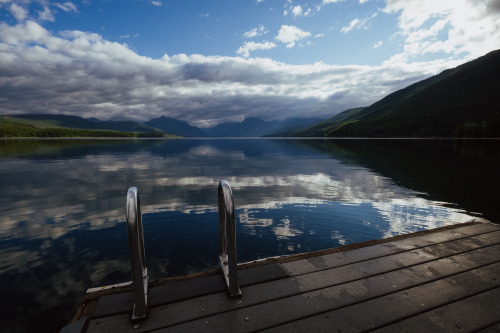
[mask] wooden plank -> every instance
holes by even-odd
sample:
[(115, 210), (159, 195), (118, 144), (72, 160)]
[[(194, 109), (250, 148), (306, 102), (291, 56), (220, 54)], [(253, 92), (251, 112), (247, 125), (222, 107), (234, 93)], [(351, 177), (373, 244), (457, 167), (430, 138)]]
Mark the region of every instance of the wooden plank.
[(500, 286), (498, 288), (488, 291), (476, 295), (410, 318), (380, 329), (376, 331), (380, 333), (393, 332), (472, 332), (488, 326), (487, 331), (497, 331), (500, 327), (497, 323), (500, 319)]
[[(442, 259), (432, 261), (403, 270), (398, 270), (382, 275), (374, 275), (366, 272), (356, 281), (349, 283), (321, 289), (304, 294), (297, 294), (312, 288), (308, 284), (306, 289), (294, 278), (279, 280), (265, 284), (252, 286), (254, 290), (244, 289), (244, 297), (240, 305), (235, 301), (229, 301), (224, 294), (210, 295), (203, 299), (204, 305), (199, 299), (172, 304), (167, 307), (151, 309), (151, 316), (136, 332), (168, 326), (179, 320), (187, 320), (202, 318), (188, 327), (179, 326), (183, 329), (189, 330), (198, 325), (204, 326), (204, 320), (219, 322), (222, 326), (235, 324), (226, 316), (244, 316), (243, 311), (251, 311), (252, 316), (256, 318), (263, 316), (267, 321), (272, 322), (278, 319), (283, 320), (290, 320), (296, 316), (304, 316), (305, 311), (314, 311), (308, 315), (314, 315), (319, 308), (323, 309), (333, 305), (330, 300), (331, 295), (344, 295), (336, 306), (346, 306), (352, 303), (379, 296), (380, 293), (388, 293), (410, 287), (417, 284), (435, 280), (465, 270), (497, 261), (500, 245), (472, 251)], [(109, 317), (93, 321), (89, 327), (89, 333), (95, 329), (110, 331), (126, 331), (131, 326), (120, 317)], [(349, 266), (354, 273), (359, 270), (365, 262)], [(269, 302), (277, 297), (280, 291), (286, 297)], [(283, 292), (280, 287), (286, 280), (288, 284)], [(210, 316), (208, 315), (224, 311), (221, 315)], [(378, 265), (372, 265), (372, 269), (378, 269)], [(400, 255), (393, 255), (395, 261)], [(208, 329), (217, 329), (211, 325)], [(177, 315), (168, 315), (169, 312)], [(328, 295), (323, 297), (321, 293)], [(182, 314), (179, 319), (178, 314)]]
[(322, 269), (335, 267), (379, 257), (411, 250), (436, 244), (438, 244), (479, 235), (498, 231), (498, 226), (490, 224), (483, 223), (445, 230), (440, 232), (425, 234), (419, 236), (401, 239), (396, 241), (369, 246), (338, 253), (334, 253), (306, 259), (287, 262), (282, 264), (289, 274), (294, 275), (304, 274)]
[[(227, 290), (223, 277), (219, 274), (211, 276), (188, 280), (153, 288), (150, 291), (150, 306), (152, 307), (172, 303), (186, 299), (202, 297), (214, 293), (223, 292)], [(239, 283), (242, 287), (265, 282), (288, 277), (286, 273), (279, 264), (274, 263), (265, 265), (237, 271)]]
[(151, 307), (170, 303), (189, 298), (198, 297), (212, 293), (222, 292), (226, 290), (225, 284), (223, 278), (219, 275), (214, 275), (212, 276), (183, 281), (154, 288), (151, 289), (150, 300)]
[[(406, 239), (409, 239), (426, 235), (430, 236), (431, 234), (447, 232), (448, 230), (452, 230), (460, 228), (464, 228), (472, 226), (484, 225), (491, 230), (485, 230), (487, 232), (498, 230), (498, 227), (486, 220), (480, 219), (475, 219), (468, 222), (453, 224), (441, 227), (435, 229), (425, 230), (407, 234), (402, 234), (386, 238), (366, 241), (337, 247), (328, 249), (282, 256), (280, 257), (272, 257), (244, 263), (238, 265), (246, 267), (264, 262), (275, 262), (284, 263), (294, 261), (336, 253), (342, 252), (346, 252), (375, 245), (390, 243)], [(484, 233), (483, 230), (479, 230), (479, 233), (472, 232), (475, 234)]]
[[(201, 297), (210, 294), (220, 292), (224, 292), (226, 288), (223, 278), (219, 275), (214, 275), (205, 277), (188, 280), (151, 288), (148, 294), (148, 307), (154, 307), (180, 301), (186, 299)], [(133, 292), (125, 292), (123, 293), (110, 295), (101, 297), (93, 314), (93, 318), (103, 317), (132, 311), (133, 301)], [(245, 269), (238, 271), (240, 282), (240, 286), (246, 286), (265, 282), (283, 278), (288, 276), (278, 263), (271, 264)]]
[(65, 326), (61, 329), (60, 333), (80, 333), (84, 331), (84, 329), (86, 322), (87, 318), (85, 317), (84, 317), (75, 322), (72, 323)]
[[(498, 243), (500, 238), (498, 226), (489, 224), (470, 224), (435, 232), (427, 233), (414, 237), (403, 238), (397, 237), (397, 240), (367, 247), (279, 264), (255, 265), (239, 271), (240, 286), (245, 286), (243, 299), (232, 302), (227, 299), (220, 274), (155, 287), (150, 290), (150, 318), (135, 332), (178, 324), (189, 320), (203, 318), (271, 301), (352, 281), (356, 282), (374, 275), (387, 273), (408, 265), (418, 265), (459, 252), (464, 252)], [(113, 323), (124, 330), (130, 329), (129, 316), (132, 306), (131, 294), (120, 294), (101, 297), (94, 316), (106, 316), (119, 313), (123, 314), (94, 321), (95, 326), (100, 325), (99, 331)], [(441, 274), (449, 274), (434, 267), (434, 271), (423, 272), (433, 278)], [(296, 278), (286, 278), (290, 274), (297, 274)]]
[(500, 319), (498, 322), (490, 326), (483, 328), (476, 332), (477, 333), (496, 333), (500, 332)]
[(348, 265), (301, 275), (295, 278), (303, 291), (313, 290), (326, 285), (333, 285), (347, 282), (369, 276), (379, 274), (430, 261), (452, 255), (476, 249), (483, 246), (488, 246), (500, 243), (500, 232), (476, 236), (458, 241), (444, 243), (421, 248), (412, 251), (400, 253), (373, 259)]
[(132, 311), (133, 301), (133, 292), (125, 292), (117, 294), (109, 295), (100, 297), (95, 310), (91, 318), (95, 318), (102, 317)]
[[(218, 275), (197, 278), (157, 287), (151, 288), (148, 293), (148, 306), (156, 306), (202, 295), (224, 291), (226, 287), (222, 278)], [(94, 313), (93, 318), (97, 318), (132, 311), (133, 301), (133, 292), (127, 292), (125, 293), (115, 294), (101, 297)]]
[[(347, 284), (335, 286), (256, 305), (224, 313), (168, 328), (169, 332), (177, 332), (226, 331), (245, 332), (261, 330), (336, 309), (363, 302), (412, 287), (416, 285), (437, 280), (491, 263), (495, 263), (498, 259), (500, 251), (500, 245), (494, 247), (490, 247), (455, 256), (451, 259), (446, 258), (405, 270), (401, 270), (385, 274), (383, 280), (379, 275)], [(432, 278), (422, 273), (428, 266), (433, 273)], [(444, 275), (437, 275), (441, 271)], [(161, 328), (158, 332), (162, 332)]]
[[(277, 301), (274, 305), (270, 306), (266, 304), (256, 311), (253, 309), (245, 309), (244, 312), (227, 314), (222, 318), (206, 318), (206, 322), (212, 320), (216, 326), (208, 326), (204, 329), (215, 330), (224, 330), (224, 327), (230, 327), (235, 330), (247, 330), (264, 329), (266, 325), (286, 322), (298, 316), (300, 318), (305, 315), (313, 315), (331, 305), (331, 297), (344, 300), (349, 296), (357, 296), (353, 293), (360, 293), (363, 297), (367, 290), (362, 282), (356, 284), (352, 284), (346, 288), (335, 287), (320, 295), (303, 295), (306, 297), (296, 297), (288, 302), (283, 302)], [(184, 325), (180, 327), (180, 331), (187, 329), (191, 330), (201, 326), (188, 326)], [(243, 318), (248, 318), (247, 322)]]
[[(366, 331), (375, 329), (384, 326), (388, 327), (381, 332), (404, 332), (408, 330), (417, 332), (434, 332), (447, 331), (432, 326), (431, 320), (429, 326), (425, 326), (417, 317), (409, 323), (403, 324), (406, 318), (437, 308), (445, 306), (449, 303), (463, 300), (480, 293), (491, 290), (491, 288), (500, 287), (500, 279), (496, 279), (500, 271), (500, 262), (484, 267), (455, 275), (439, 280), (361, 303), (289, 323), (268, 330), (268, 332), (280, 332), (327, 331), (339, 332), (354, 331)], [(483, 325), (499, 319), (500, 313), (488, 311), (488, 320), (483, 316)], [(479, 311), (469, 308), (469, 314), (480, 317)], [(460, 316), (464, 316), (464, 312), (457, 312)], [(470, 316), (465, 314), (465, 318)]]
[(290, 275), (284, 270), (280, 264), (276, 263), (271, 263), (244, 269), (238, 270), (238, 278), (240, 287), (243, 287), (266, 282), (285, 278)]
[[(176, 324), (195, 319), (206, 317), (206, 316), (240, 308), (250, 305), (268, 301), (274, 299), (296, 294), (300, 292), (298, 285), (292, 278), (276, 280), (261, 284), (256, 284), (242, 288), (245, 295), (240, 299), (230, 299), (225, 291), (200, 297), (182, 301), (150, 309), (149, 314), (149, 318), (141, 325), (140, 329), (133, 330), (136, 332), (140, 332), (152, 329)], [(104, 330), (111, 332), (126, 331), (132, 329), (129, 321), (130, 313), (115, 316), (97, 319), (92, 321), (90, 326), (88, 332), (96, 332)]]
[[(442, 256), (448, 253), (455, 253), (459, 246), (461, 251), (465, 251), (496, 242), (499, 238), (499, 232), (471, 237), (461, 241), (458, 246), (453, 242), (449, 242), (419, 249), (415, 251), (403, 253), (396, 256), (388, 256), (368, 261), (352, 266), (347, 266), (338, 268), (334, 271), (317, 272), (312, 275), (306, 275), (298, 278), (302, 291), (312, 290), (327, 285), (345, 282), (366, 276), (370, 274), (376, 274), (399, 268), (402, 264), (419, 263), (434, 259), (436, 254)], [(150, 294), (155, 295), (156, 290), (174, 290), (173, 294), (164, 296), (163, 304), (189, 297), (197, 297), (213, 292), (226, 290), (219, 276), (211, 276), (204, 279), (195, 279), (174, 284), (159, 288), (153, 288)], [(130, 312), (132, 301), (131, 294), (119, 294), (108, 297), (104, 297), (101, 302), (101, 308), (108, 313), (112, 313), (117, 308), (122, 312)], [(108, 299), (114, 299), (116, 306), (107, 302)], [(243, 275), (251, 269), (242, 271)], [(100, 316), (100, 312), (96, 311), (97, 313), (96, 317)], [(187, 292), (187, 297), (182, 295)], [(125, 307), (125, 299), (128, 302)]]

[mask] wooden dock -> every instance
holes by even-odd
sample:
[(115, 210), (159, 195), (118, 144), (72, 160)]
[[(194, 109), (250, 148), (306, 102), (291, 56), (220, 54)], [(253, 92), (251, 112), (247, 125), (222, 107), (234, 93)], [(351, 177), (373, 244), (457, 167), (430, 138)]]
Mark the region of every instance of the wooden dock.
[(249, 332), (257, 331), (278, 332), (366, 332), (500, 332), (500, 225), (471, 222), (383, 240), (361, 243), (341, 248), (265, 260), (238, 266), (238, 277), (243, 296), (236, 299), (229, 298), (221, 274), (215, 271), (182, 278), (167, 279), (151, 283), (148, 298), (149, 317), (139, 324), (131, 324), (132, 294), (128, 286), (91, 293), (86, 296), (71, 325), (64, 328), (61, 332)]

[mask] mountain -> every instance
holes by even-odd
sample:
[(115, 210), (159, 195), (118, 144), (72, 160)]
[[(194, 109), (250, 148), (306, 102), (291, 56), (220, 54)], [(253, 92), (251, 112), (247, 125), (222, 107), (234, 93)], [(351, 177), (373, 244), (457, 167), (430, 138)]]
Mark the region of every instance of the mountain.
[(34, 124), (38, 127), (49, 128), (47, 127), (58, 128), (70, 128), (77, 129), (100, 130), (110, 130), (124, 132), (142, 132), (161, 133), (159, 129), (136, 122), (130, 121), (101, 121), (95, 118), (85, 119), (77, 116), (61, 115), (35, 114), (26, 114), (24, 115), (14, 115), (9, 117), (16, 119), (21, 122), (25, 122)]
[(290, 118), (280, 121), (266, 121), (259, 118), (250, 117), (239, 123), (223, 123), (211, 128), (204, 129), (206, 134), (211, 137), (250, 137), (273, 136), (280, 136), (284, 133), (302, 127), (306, 124), (312, 124), (319, 120), (315, 118), (308, 119), (296, 118)]
[(284, 121), (279, 121), (275, 123), (275, 127), (267, 133), (262, 136), (269, 137), (279, 137), (284, 136), (287, 132), (294, 131), (301, 128), (305, 126), (311, 125), (323, 120), (319, 118), (297, 118), (289, 118), (282, 120)]
[(132, 121), (105, 121), (94, 118), (82, 118), (77, 116), (61, 115), (33, 114), (4, 116), (1, 118), (8, 118), (17, 123), (40, 129), (43, 128), (65, 128), (87, 130), (109, 130), (121, 132), (125, 132), (158, 133), (188, 137), (250, 137), (271, 136), (279, 136), (283, 133), (297, 129), (305, 125), (318, 122), (321, 119), (313, 118), (309, 119), (291, 118), (280, 121), (265, 121), (259, 118), (248, 118), (240, 123), (223, 123), (211, 128), (201, 129), (197, 127), (189, 125), (188, 122), (162, 116), (148, 121), (144, 123), (140, 123)]
[(393, 93), (366, 108), (347, 110), (312, 127), (286, 134), (289, 135), (314, 136), (357, 137), (500, 137), (500, 104), (498, 103), (500, 90), (500, 49), (475, 60), (445, 71), (437, 75), (409, 86)]
[(83, 118), (85, 119), (93, 122), (97, 122), (98, 124), (98, 122), (102, 122), (102, 120), (100, 120), (94, 117), (89, 117), (91, 118)]
[(103, 129), (119, 131), (126, 132), (144, 132), (161, 133), (162, 131), (156, 128), (132, 121), (102, 121), (95, 124), (98, 129)]
[(55, 128), (64, 128), (87, 129), (98, 129), (95, 123), (86, 119), (77, 116), (61, 115), (39, 114), (25, 114), (21, 115), (11, 115), (8, 117), (15, 118), (17, 122), (23, 123), (32, 124), (37, 127), (42, 128), (46, 128), (50, 127)]
[(162, 130), (165, 133), (189, 137), (204, 137), (208, 135), (205, 132), (197, 127), (189, 125), (186, 121), (183, 121), (172, 118), (161, 116), (161, 117), (149, 120), (143, 124), (149, 126)]
[(394, 137), (500, 137), (500, 104), (498, 103), (500, 91), (500, 49), (477, 59), (424, 80), (397, 91), (369, 106), (347, 110), (326, 120), (291, 118), (280, 121), (265, 121), (259, 118), (246, 118), (242, 123), (223, 123), (211, 128), (201, 129), (190, 125), (186, 122), (162, 116), (148, 121), (143, 124), (131, 121), (102, 121), (98, 119), (64, 115), (35, 115), (31, 114), (11, 116), (21, 123), (39, 128), (64, 128), (134, 132), (160, 133), (194, 137), (249, 137), (272, 136)]
[(324, 134), (332, 131), (343, 124), (347, 120), (355, 116), (365, 109), (365, 107), (360, 107), (347, 110), (337, 115), (316, 123), (309, 127), (305, 127), (297, 129), (298, 130), (288, 132), (283, 134), (284, 136), (299, 137), (322, 137), (326, 135)]

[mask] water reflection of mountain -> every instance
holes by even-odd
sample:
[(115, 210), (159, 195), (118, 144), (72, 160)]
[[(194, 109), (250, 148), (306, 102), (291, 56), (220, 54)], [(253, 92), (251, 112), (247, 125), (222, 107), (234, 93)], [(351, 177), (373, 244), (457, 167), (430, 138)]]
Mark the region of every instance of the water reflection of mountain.
[(67, 159), (74, 158), (81, 158), (87, 155), (109, 153), (127, 153), (138, 152), (147, 149), (156, 145), (161, 145), (169, 141), (159, 140), (142, 140), (120, 139), (15, 139), (11, 140), (0, 140), (0, 158), (16, 158), (39, 159), (46, 159), (46, 160), (63, 158)]
[[(93, 229), (113, 226), (119, 221), (123, 221), (123, 196), (129, 186), (138, 186), (145, 200), (145, 212), (176, 211), (185, 213), (212, 211), (215, 207), (217, 181), (227, 177), (236, 192), (235, 203), (241, 208), (268, 207), (270, 202), (276, 204), (309, 202), (314, 199), (349, 203), (372, 202), (381, 203), (415, 196), (409, 192), (416, 191), (422, 198), (457, 204), (471, 212), (482, 212), (485, 218), (497, 220), (499, 215), (495, 193), (500, 184), (496, 173), (499, 166), (499, 141), (403, 140), (208, 140), (182, 139), (178, 140), (21, 140), (1, 142), (5, 148), (9, 142), (13, 147), (5, 151), (11, 151), (21, 146), (22, 158), (6, 158), (0, 166), (5, 214), (0, 217), (0, 234), (13, 236), (14, 232), (22, 237), (55, 237), (83, 224)], [(28, 227), (17, 228), (21, 220)], [(43, 226), (56, 222), (49, 230)], [(366, 169), (376, 171), (367, 174)]]
[[(217, 182), (223, 178), (229, 179), (233, 189), (238, 225), (239, 259), (244, 261), (270, 256), (316, 250), (440, 226), (451, 221), (460, 222), (470, 217), (455, 209), (449, 209), (426, 198), (458, 203), (466, 207), (476, 207), (461, 196), (455, 201), (445, 185), (465, 176), (469, 169), (480, 176), (461, 182), (464, 188), (477, 193), (473, 180), (480, 178), (482, 187), (484, 180), (495, 176), (498, 151), (488, 145), (482, 148), (488, 154), (480, 155), (480, 148), (448, 145), (442, 141), (432, 143), (403, 141), (341, 140), (216, 140), (181, 139), (177, 140), (0, 140), (0, 199), (3, 209), (0, 219), (0, 283), (10, 287), (5, 297), (16, 302), (0, 305), (0, 319), (22, 317), (28, 331), (45, 320), (57, 326), (57, 320), (68, 321), (77, 301), (87, 287), (125, 281), (129, 275), (125, 220), (125, 194), (129, 186), (138, 186), (141, 195), (148, 267), (154, 276), (179, 275), (210, 268), (216, 265), (218, 242), (217, 209)], [(415, 190), (428, 192), (425, 198), (419, 197)], [(446, 172), (450, 165), (457, 165), (462, 168)], [(40, 310), (26, 315), (25, 307)]]
[(57, 159), (63, 157), (67, 159), (76, 158), (82, 158), (88, 155), (117, 154), (127, 154), (139, 152), (148, 152), (157, 156), (165, 156), (185, 154), (198, 147), (213, 147), (222, 152), (240, 152), (249, 157), (260, 156), (278, 151), (288, 154), (292, 152), (299, 155), (311, 153), (309, 148), (299, 144), (302, 140), (287, 139), (283, 140), (267, 139), (111, 139), (107, 140), (81, 139), (16, 139), (12, 140), (0, 140), (0, 158)]
[(482, 213), (483, 217), (496, 223), (500, 223), (500, 207), (497, 202), (498, 192), (500, 188), (500, 178), (497, 173), (500, 168), (500, 140), (407, 140), (395, 139), (363, 140), (349, 139), (347, 140), (324, 140), (322, 146), (306, 140), (301, 143), (347, 164), (365, 167), (392, 179), (399, 185), (417, 192), (421, 192), (423, 197), (437, 201), (456, 204), (472, 213)]

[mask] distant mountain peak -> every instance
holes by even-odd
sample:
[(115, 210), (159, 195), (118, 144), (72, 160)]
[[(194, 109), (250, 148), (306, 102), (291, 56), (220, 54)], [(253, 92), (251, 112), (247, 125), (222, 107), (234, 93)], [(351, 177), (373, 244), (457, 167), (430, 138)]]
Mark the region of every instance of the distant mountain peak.
[(189, 125), (188, 122), (168, 117), (163, 115), (157, 118), (152, 119), (144, 123), (145, 125), (157, 128), (161, 130), (165, 133), (189, 137), (202, 137), (207, 136), (205, 132), (197, 127)]

